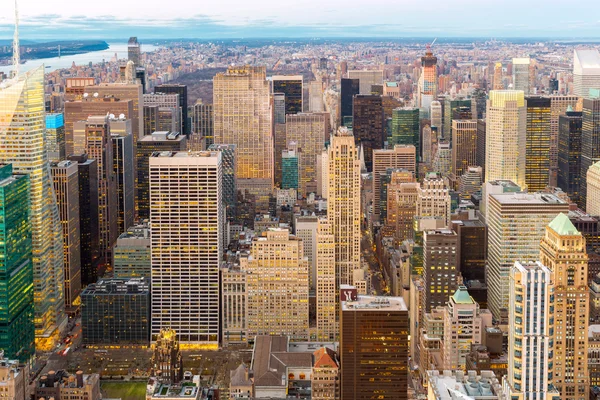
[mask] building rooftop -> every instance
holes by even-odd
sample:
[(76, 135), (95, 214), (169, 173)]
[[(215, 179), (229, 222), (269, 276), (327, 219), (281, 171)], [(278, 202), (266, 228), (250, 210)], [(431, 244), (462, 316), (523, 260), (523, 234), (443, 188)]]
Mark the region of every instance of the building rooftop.
[(260, 335), (255, 338), (252, 359), (251, 368), (254, 374), (254, 383), (255, 387), (264, 386), (287, 386), (287, 369), (290, 367), (303, 367), (310, 368), (313, 366), (312, 353), (293, 353), (288, 351), (288, 345), (289, 341), (287, 336), (274, 336)]
[(145, 278), (109, 278), (107, 279), (101, 279), (97, 282), (87, 286), (82, 293), (82, 295), (98, 295), (119, 294), (123, 295), (128, 294), (150, 294), (150, 282)]
[(456, 304), (474, 304), (474, 301), (470, 295), (468, 291), (466, 286), (461, 285), (452, 296), (452, 298)]
[(358, 311), (379, 310), (402, 311), (407, 311), (407, 307), (402, 297), (373, 296), (359, 295), (356, 301), (342, 301), (342, 311)]
[(585, 69), (600, 69), (600, 52), (595, 49), (574, 49), (574, 73), (579, 74), (583, 74)]
[(505, 193), (501, 194), (491, 194), (490, 196), (501, 204), (537, 205), (560, 204), (566, 204), (566, 202), (562, 200), (557, 196), (552, 194), (532, 193)]
[(493, 371), (481, 371), (480, 376), (474, 371), (468, 371), (466, 374), (462, 371), (450, 371), (446, 370), (441, 373), (438, 371), (427, 371), (427, 379), (429, 383), (430, 390), (433, 391), (436, 400), (496, 399), (500, 398), (501, 388), (500, 384)]
[(559, 235), (563, 236), (572, 235), (570, 236), (580, 235), (579, 231), (575, 227), (569, 218), (566, 213), (560, 213), (555, 217), (553, 221), (550, 222), (549, 227), (553, 230)]

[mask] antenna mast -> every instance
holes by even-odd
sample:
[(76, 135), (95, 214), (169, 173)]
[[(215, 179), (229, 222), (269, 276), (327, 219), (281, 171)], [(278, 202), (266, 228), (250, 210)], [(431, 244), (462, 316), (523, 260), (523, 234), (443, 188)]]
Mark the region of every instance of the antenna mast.
[(13, 60), (14, 76), (18, 78), (19, 75), (20, 59), (19, 31), (18, 30), (19, 24), (18, 5), (17, 0), (15, 0), (15, 26), (13, 42)]

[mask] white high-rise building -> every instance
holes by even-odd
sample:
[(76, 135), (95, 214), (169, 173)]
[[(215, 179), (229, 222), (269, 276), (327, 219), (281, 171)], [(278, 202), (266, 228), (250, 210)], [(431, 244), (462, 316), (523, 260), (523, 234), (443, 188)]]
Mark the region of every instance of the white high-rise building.
[(510, 270), (509, 285), (510, 290), (509, 317), (509, 331), (508, 372), (503, 381), (505, 400), (549, 400), (560, 395), (552, 385), (553, 360), (552, 356), (553, 346), (554, 273), (539, 262), (522, 263), (516, 260)]
[(489, 195), (486, 212), (487, 216), (489, 246), (488, 251), (488, 266), (486, 270), (486, 280), (488, 287), (488, 307), (497, 320), (501, 320), (502, 311), (508, 308), (510, 290), (509, 283), (510, 269), (515, 260), (521, 260), (525, 262), (539, 259), (540, 242), (545, 232), (546, 226), (561, 212), (567, 213), (569, 208), (568, 204), (554, 195), (548, 194), (507, 193)]
[(513, 89), (523, 91), (526, 96), (530, 93), (530, 67), (531, 61), (528, 57), (526, 58), (513, 58), (512, 62), (513, 76)]
[(316, 271), (317, 249), (317, 243), (318, 217), (314, 216), (295, 216), (294, 231), (296, 236), (303, 241), (303, 248), (304, 252), (303, 254), (308, 260), (310, 265), (309, 274), (309, 283), (311, 290), (314, 290), (316, 285)]
[(336, 250), (336, 290), (340, 284), (352, 284), (352, 278), (353, 270), (360, 267), (360, 245), (361, 233), (360, 229), (361, 211), (360, 203), (361, 199), (360, 164), (358, 153), (352, 133), (345, 127), (340, 127), (332, 137), (328, 151), (329, 167), (328, 210), (328, 220), (334, 235)]
[(596, 49), (591, 49), (587, 50), (581, 49), (574, 50), (573, 65), (573, 92), (576, 96), (588, 98), (590, 89), (600, 89), (600, 52)]
[(151, 260), (152, 268), (152, 325), (151, 332), (153, 341), (163, 327), (170, 327), (176, 331), (183, 346), (201, 345), (216, 348), (219, 342), (219, 272), (223, 246), (224, 207), (222, 199), (222, 173), (220, 152), (165, 152), (149, 157), (150, 185)]
[(430, 114), (431, 126), (437, 127), (438, 129), (438, 133), (441, 133), (441, 129), (443, 128), (442, 111), (442, 106), (440, 102), (436, 100), (431, 102), (430, 109)]
[(319, 113), (324, 111), (323, 92), (323, 83), (320, 81), (311, 81), (309, 84), (309, 112)]
[(590, 166), (586, 174), (587, 180), (586, 207), (586, 212), (590, 215), (596, 216), (600, 214), (600, 162), (596, 162)]
[(511, 180), (522, 188), (526, 187), (525, 179), (526, 151), (526, 119), (527, 115), (523, 91), (495, 90), (489, 92), (489, 99), (487, 103), (486, 150), (485, 181), (496, 180)]
[(445, 226), (449, 226), (451, 213), (451, 200), (448, 180), (437, 173), (428, 173), (423, 182), (417, 190), (418, 194), (416, 211), (416, 215), (420, 217), (441, 217), (445, 222)]
[(67, 323), (64, 298), (63, 243), (61, 225), (45, 144), (44, 66), (40, 67), (10, 80), (4, 81), (0, 87), (0, 163), (11, 163), (15, 174), (28, 174), (30, 181), (30, 217), (32, 232), (33, 252), (36, 346), (38, 350), (49, 350), (54, 348), (55, 341), (59, 338)]
[(372, 92), (372, 85), (383, 85), (383, 70), (348, 70), (348, 79), (359, 79), (359, 94), (364, 95), (370, 95)]

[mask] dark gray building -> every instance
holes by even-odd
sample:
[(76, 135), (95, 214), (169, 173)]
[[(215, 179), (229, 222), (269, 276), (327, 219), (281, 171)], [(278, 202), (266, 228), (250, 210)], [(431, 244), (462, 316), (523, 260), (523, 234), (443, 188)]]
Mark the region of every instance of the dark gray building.
[(121, 343), (147, 345), (150, 339), (150, 284), (148, 280), (143, 278), (121, 279), (101, 279), (97, 283), (89, 285), (81, 294), (83, 344), (88, 345), (113, 345)]
[(237, 197), (235, 168), (235, 159), (236, 145), (232, 144), (213, 144), (208, 147), (208, 151), (217, 151), (221, 152), (222, 170), (222, 178), (223, 200), (226, 206), (226, 217), (228, 221), (233, 222), (236, 217), (236, 207)]

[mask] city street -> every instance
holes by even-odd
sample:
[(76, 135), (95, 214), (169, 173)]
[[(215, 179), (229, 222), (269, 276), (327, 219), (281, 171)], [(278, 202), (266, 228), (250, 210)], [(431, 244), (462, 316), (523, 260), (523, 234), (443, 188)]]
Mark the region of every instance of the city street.
[(368, 232), (364, 230), (361, 240), (361, 260), (368, 265), (371, 278), (372, 295), (381, 295), (388, 294), (389, 292), (379, 261), (374, 251), (374, 244)]

